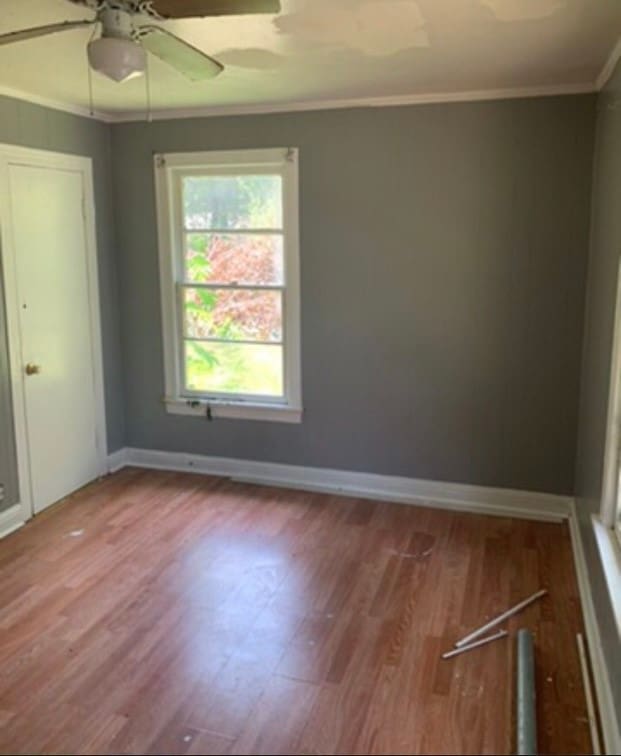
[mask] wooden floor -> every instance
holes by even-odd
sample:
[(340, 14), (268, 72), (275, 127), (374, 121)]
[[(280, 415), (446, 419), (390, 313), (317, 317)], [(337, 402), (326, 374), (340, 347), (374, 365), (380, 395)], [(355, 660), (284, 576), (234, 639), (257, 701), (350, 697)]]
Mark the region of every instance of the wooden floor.
[(575, 638), (582, 625), (567, 527), (236, 484), (221, 479), (152, 471), (126, 470), (83, 490), (0, 543), (0, 749), (1, 753), (308, 754), (513, 753), (515, 639), (503, 640), (446, 662), (439, 657), (462, 634), (542, 586), (551, 594), (508, 624), (511, 632), (524, 625), (536, 632), (539, 739), (540, 753), (588, 753), (589, 737)]

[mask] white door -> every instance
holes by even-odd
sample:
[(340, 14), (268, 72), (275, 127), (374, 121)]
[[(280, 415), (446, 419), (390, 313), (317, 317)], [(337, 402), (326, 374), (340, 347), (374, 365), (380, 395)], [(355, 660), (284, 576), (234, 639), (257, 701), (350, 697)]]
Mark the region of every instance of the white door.
[(92, 331), (87, 250), (84, 174), (80, 171), (36, 165), (9, 163), (6, 170), (14, 273), (15, 299), (21, 356), (21, 373), (30, 491), (34, 513), (39, 512), (98, 476), (101, 471), (97, 429), (96, 379)]

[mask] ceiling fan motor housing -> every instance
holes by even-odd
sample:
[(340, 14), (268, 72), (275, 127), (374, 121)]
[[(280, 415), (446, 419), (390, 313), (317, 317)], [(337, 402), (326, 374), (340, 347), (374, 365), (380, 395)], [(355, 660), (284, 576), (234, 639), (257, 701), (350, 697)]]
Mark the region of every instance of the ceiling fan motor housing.
[(88, 44), (88, 59), (92, 68), (117, 82), (123, 82), (144, 74), (146, 67), (146, 52), (137, 40), (137, 35), (134, 29), (131, 14), (127, 11), (106, 6), (99, 11), (98, 18), (102, 25), (102, 36)]

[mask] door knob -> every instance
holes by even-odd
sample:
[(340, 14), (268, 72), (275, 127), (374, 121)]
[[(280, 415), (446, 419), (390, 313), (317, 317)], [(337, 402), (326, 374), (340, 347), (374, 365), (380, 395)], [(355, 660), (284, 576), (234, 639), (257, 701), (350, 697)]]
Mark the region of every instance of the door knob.
[(25, 371), (27, 376), (37, 375), (41, 373), (41, 366), (30, 363), (29, 362), (26, 366)]

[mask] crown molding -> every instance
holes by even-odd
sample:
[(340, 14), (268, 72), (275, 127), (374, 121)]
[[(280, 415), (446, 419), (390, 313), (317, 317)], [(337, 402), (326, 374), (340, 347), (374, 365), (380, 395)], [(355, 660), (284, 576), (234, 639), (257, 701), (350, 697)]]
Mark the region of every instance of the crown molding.
[(77, 105), (42, 96), (19, 89), (0, 85), (0, 96), (3, 96), (71, 114), (87, 118), (104, 122), (111, 122), (110, 114), (104, 111), (98, 110), (92, 112), (87, 108)]
[(598, 91), (604, 88), (611, 77), (621, 56), (621, 38), (620, 36), (616, 43), (612, 49), (601, 71), (596, 80), (596, 87)]
[[(393, 107), (468, 102), (479, 102), (506, 99), (518, 99), (592, 93), (600, 89), (597, 83), (567, 84), (465, 91), (416, 94), (376, 97), (350, 98), (236, 105), (194, 107), (156, 111), (151, 114), (151, 120), (160, 121), (181, 119), (302, 112), (343, 109)], [(92, 114), (88, 108), (48, 98), (10, 87), (0, 86), (0, 96), (5, 96), (110, 124), (147, 121), (145, 109), (138, 111), (118, 111), (96, 110)], [(611, 54), (605, 67), (609, 77), (621, 53), (621, 43), (615, 47), (616, 58)], [(603, 69), (598, 80), (605, 74)]]
[[(568, 84), (457, 92), (414, 94), (382, 97), (352, 98), (241, 105), (196, 107), (155, 111), (150, 118), (155, 121), (193, 118), (286, 113), (340, 109), (393, 107), (417, 105), (512, 99), (561, 95), (593, 93), (596, 86), (590, 82), (580, 84)], [(143, 111), (106, 113), (110, 123), (121, 123), (145, 120), (145, 112)]]

